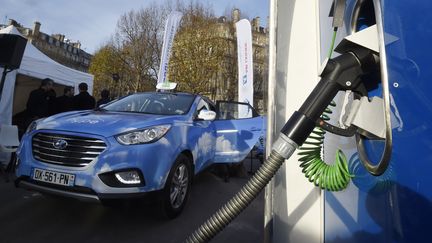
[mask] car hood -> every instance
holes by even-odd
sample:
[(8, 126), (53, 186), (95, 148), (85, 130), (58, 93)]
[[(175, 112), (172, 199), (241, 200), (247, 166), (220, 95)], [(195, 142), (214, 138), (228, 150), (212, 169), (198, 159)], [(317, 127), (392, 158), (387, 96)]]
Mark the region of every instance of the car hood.
[(42, 129), (57, 130), (73, 132), (96, 134), (108, 137), (125, 132), (152, 126), (156, 125), (171, 124), (175, 121), (185, 120), (185, 116), (173, 115), (159, 115), (136, 113), (119, 112), (97, 111), (76, 111), (72, 112), (63, 113), (46, 118), (38, 122), (37, 129)]

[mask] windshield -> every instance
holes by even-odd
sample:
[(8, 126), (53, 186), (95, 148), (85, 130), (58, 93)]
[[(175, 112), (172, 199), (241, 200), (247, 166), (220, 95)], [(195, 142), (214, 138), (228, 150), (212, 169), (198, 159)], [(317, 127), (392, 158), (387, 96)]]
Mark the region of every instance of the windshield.
[(128, 112), (145, 113), (163, 115), (179, 115), (186, 114), (189, 110), (195, 97), (194, 95), (183, 94), (163, 93), (139, 93), (130, 95), (119, 100), (102, 107), (103, 110), (111, 111), (124, 112)]

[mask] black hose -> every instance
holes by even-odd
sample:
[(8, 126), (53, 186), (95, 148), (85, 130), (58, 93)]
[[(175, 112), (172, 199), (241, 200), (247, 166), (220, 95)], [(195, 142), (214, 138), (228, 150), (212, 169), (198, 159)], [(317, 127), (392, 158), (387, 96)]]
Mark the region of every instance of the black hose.
[(280, 155), (273, 149), (268, 158), (249, 181), (247, 183), (236, 195), (214, 214), (191, 235), (186, 240), (187, 243), (200, 243), (209, 241), (217, 234), (221, 231), (236, 217), (257, 197), (260, 192), (269, 182), (286, 159)]
[[(275, 143), (272, 151), (269, 157), (255, 174), (237, 194), (203, 224), (190, 236), (186, 240), (187, 243), (200, 243), (209, 241), (243, 211), (269, 182), (285, 160), (289, 158), (296, 149), (303, 144), (315, 127), (315, 123), (335, 96), (339, 90), (344, 90), (353, 87), (357, 87), (362, 80), (357, 78), (370, 71), (370, 67), (375, 67), (377, 63), (375, 56), (371, 51), (360, 48), (355, 48), (329, 61), (321, 75), (321, 79), (302, 105), (299, 110), (294, 112), (282, 129), (279, 138)], [(346, 80), (351, 80), (348, 88)], [(335, 175), (330, 172), (329, 176)], [(344, 173), (346, 168), (342, 168)]]

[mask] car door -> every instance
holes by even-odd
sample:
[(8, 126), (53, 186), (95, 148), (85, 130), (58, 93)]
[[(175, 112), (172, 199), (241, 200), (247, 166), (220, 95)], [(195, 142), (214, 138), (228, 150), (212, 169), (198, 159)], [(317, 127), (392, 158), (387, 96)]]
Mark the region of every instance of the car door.
[(254, 108), (250, 104), (246, 103), (222, 101), (217, 101), (216, 106), (217, 117), (214, 122), (216, 131), (216, 143), (214, 161), (216, 163), (234, 163), (243, 161), (257, 143), (263, 134), (263, 126), (264, 124), (263, 117), (258, 115)]
[(198, 118), (199, 112), (204, 109), (207, 110), (214, 110), (215, 108), (206, 100), (199, 96), (199, 100), (197, 105), (194, 109), (192, 126), (189, 129), (189, 135), (188, 140), (192, 146), (192, 152), (195, 159), (195, 169), (197, 172), (206, 167), (211, 163), (214, 157), (215, 147), (216, 134), (214, 125), (212, 121), (206, 121)]

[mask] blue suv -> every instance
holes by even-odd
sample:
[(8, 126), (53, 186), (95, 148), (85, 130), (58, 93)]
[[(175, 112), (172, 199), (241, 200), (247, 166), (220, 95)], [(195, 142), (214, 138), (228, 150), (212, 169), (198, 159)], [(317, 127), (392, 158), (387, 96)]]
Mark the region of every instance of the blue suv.
[(219, 163), (234, 163), (242, 161), (256, 144), (263, 132), (263, 120), (249, 104), (234, 102), (218, 102), (214, 104), (207, 97), (186, 93), (158, 92), (145, 92), (127, 96), (94, 110), (66, 112), (32, 122), (23, 138), (17, 153), (16, 186), (47, 193), (87, 200), (103, 201), (113, 199), (139, 197), (157, 192), (161, 196), (164, 211), (169, 218), (176, 217), (183, 209), (187, 200), (193, 176), (212, 164)]

